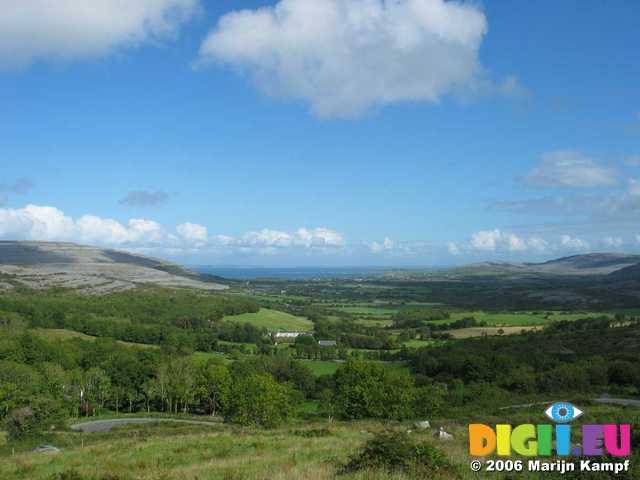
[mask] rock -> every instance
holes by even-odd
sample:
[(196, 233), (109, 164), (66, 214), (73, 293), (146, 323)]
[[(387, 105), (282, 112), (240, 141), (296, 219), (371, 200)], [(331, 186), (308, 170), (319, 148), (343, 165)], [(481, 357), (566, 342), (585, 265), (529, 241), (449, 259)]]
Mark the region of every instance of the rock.
[(50, 445), (41, 445), (36, 447), (33, 451), (36, 453), (59, 453), (60, 449), (54, 446)]
[(452, 434), (446, 432), (443, 427), (439, 427), (438, 433), (437, 431), (434, 436), (436, 439), (443, 440), (453, 440), (453, 438), (454, 438)]
[(428, 421), (418, 421), (414, 423), (414, 427), (419, 430), (422, 430), (431, 428), (430, 422)]

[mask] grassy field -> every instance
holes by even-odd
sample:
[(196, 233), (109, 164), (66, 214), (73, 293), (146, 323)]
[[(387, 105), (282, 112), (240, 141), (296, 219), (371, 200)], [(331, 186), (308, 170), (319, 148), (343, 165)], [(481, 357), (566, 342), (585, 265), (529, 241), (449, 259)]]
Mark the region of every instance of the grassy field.
[(499, 335), (510, 335), (519, 334), (523, 331), (535, 330), (541, 327), (537, 326), (506, 326), (504, 327), (475, 327), (451, 330), (447, 331), (447, 333), (451, 334), (453, 338), (460, 339), (476, 337), (480, 337), (486, 335), (490, 336)]
[(415, 340), (410, 340), (402, 343), (407, 347), (410, 348), (419, 348), (437, 345), (441, 343), (434, 340), (421, 340), (413, 339)]
[[(77, 338), (88, 341), (95, 341), (96, 337), (79, 332), (63, 329), (33, 329), (34, 333), (48, 339), (58, 339), (65, 340), (75, 338)], [(157, 345), (145, 344), (121, 341), (116, 342), (122, 345), (140, 348), (159, 348)]]
[[(130, 480), (215, 480), (239, 479), (256, 480), (276, 479), (323, 480), (334, 479), (340, 466), (375, 433), (389, 427), (406, 429), (406, 426), (369, 421), (350, 423), (320, 421), (311, 423), (299, 423), (273, 430), (257, 430), (234, 427), (222, 424), (217, 428), (166, 424), (128, 426), (115, 429), (109, 433), (96, 434), (58, 433), (50, 441), (63, 449), (59, 454), (18, 453), (0, 457), (0, 477), (4, 480), (100, 480), (107, 479)], [(460, 467), (461, 476), (433, 476), (432, 479), (473, 478), (466, 464), (464, 426), (447, 426), (456, 436), (456, 442), (438, 443), (446, 448), (447, 453)], [(342, 476), (345, 480), (360, 479), (409, 479), (404, 475), (390, 476), (383, 472), (366, 472)], [(415, 434), (417, 438), (436, 443), (429, 432)]]
[(479, 321), (484, 321), (491, 326), (525, 326), (544, 325), (554, 321), (559, 321), (564, 320), (569, 321), (573, 321), (584, 318), (590, 318), (599, 317), (607, 314), (591, 312), (578, 313), (552, 312), (521, 312), (499, 313), (476, 311), (464, 311), (462, 312), (452, 312), (449, 320), (435, 323), (447, 323), (469, 317), (473, 317)]
[(262, 308), (258, 313), (249, 313), (224, 317), (224, 320), (228, 321), (253, 324), (258, 327), (264, 328), (270, 331), (309, 331), (313, 329), (313, 325), (311, 321), (302, 317), (295, 316), (288, 313), (270, 309)]
[(326, 361), (314, 360), (300, 360), (300, 362), (310, 369), (316, 376), (327, 375), (331, 375), (336, 371), (340, 364), (339, 362)]

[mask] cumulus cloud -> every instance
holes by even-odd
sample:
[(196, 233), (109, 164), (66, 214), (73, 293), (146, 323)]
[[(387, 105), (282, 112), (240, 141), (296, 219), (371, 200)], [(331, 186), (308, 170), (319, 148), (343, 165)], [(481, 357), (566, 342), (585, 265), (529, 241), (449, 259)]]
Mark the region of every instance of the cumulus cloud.
[(456, 256), (461, 254), (461, 253), (460, 249), (456, 243), (452, 242), (448, 242), (447, 246), (447, 250), (450, 255), (452, 255)]
[(390, 250), (394, 249), (396, 243), (387, 237), (386, 238), (380, 243), (376, 241), (373, 242), (370, 247), (371, 252), (375, 253), (379, 253)]
[(568, 250), (572, 250), (581, 251), (587, 250), (590, 248), (590, 244), (585, 240), (575, 237), (568, 235), (562, 235), (560, 239), (560, 245), (564, 248)]
[(581, 152), (576, 150), (560, 150), (542, 155), (540, 165), (532, 170), (525, 178), (526, 182), (532, 185), (544, 187), (555, 187), (582, 188), (611, 186), (616, 184), (618, 173), (615, 169), (603, 166)]
[(530, 237), (526, 238), (511, 232), (506, 232), (499, 229), (485, 230), (472, 233), (471, 237), (468, 244), (460, 246), (452, 242), (449, 243), (448, 248), (449, 253), (456, 255), (461, 253), (461, 251), (472, 252), (497, 252), (501, 251), (516, 252), (528, 252), (541, 253), (546, 251), (550, 248), (548, 242), (539, 237)]
[(174, 229), (166, 228), (154, 220), (134, 218), (125, 223), (93, 215), (84, 215), (76, 219), (70, 217), (56, 207), (29, 205), (19, 209), (0, 208), (0, 239), (13, 240), (66, 241), (105, 246), (113, 246), (147, 252), (156, 251), (168, 254), (202, 252), (229, 252), (240, 251), (260, 254), (281, 251), (335, 251), (346, 246), (346, 242), (341, 233), (325, 227), (311, 228), (301, 228), (291, 233), (266, 228), (235, 237), (222, 234), (210, 235), (206, 226), (188, 222), (179, 224)]
[[(500, 254), (508, 253), (519, 254), (560, 254), (564, 252), (577, 252), (590, 250), (591, 246), (589, 242), (581, 238), (565, 234), (555, 238), (547, 239), (537, 236), (525, 236), (498, 229), (474, 232), (471, 236), (469, 241), (463, 244), (448, 242), (448, 252), (453, 255), (468, 254), (473, 255), (493, 253)], [(624, 243), (620, 237), (607, 237), (601, 242), (612, 248), (618, 248)]]
[(235, 11), (223, 16), (201, 45), (199, 64), (216, 62), (231, 66), (248, 75), (266, 95), (307, 101), (316, 115), (330, 117), (351, 117), (375, 106), (407, 101), (437, 102), (444, 96), (488, 89), (506, 95), (520, 95), (523, 90), (515, 77), (509, 77), (501, 84), (487, 88), (487, 76), (479, 60), (478, 53), (488, 27), (486, 17), (476, 4), (439, 0), (280, 0), (275, 6)]
[(198, 8), (199, 0), (138, 0), (134, 1), (114, 0), (21, 0), (2, 2), (2, 13), (0, 17), (0, 66), (16, 66), (25, 65), (40, 59), (56, 59), (71, 60), (89, 58), (107, 54), (118, 48), (156, 42), (175, 35), (180, 25), (192, 17)]
[(207, 228), (201, 225), (187, 222), (179, 225), (175, 228), (180, 236), (187, 241), (192, 242), (198, 244), (205, 244), (208, 240), (208, 232)]
[(312, 247), (339, 247), (345, 245), (345, 240), (339, 232), (323, 227), (313, 229), (301, 228), (294, 233), (290, 233), (269, 229), (264, 229), (247, 233), (242, 236), (238, 243), (243, 246), (260, 247), (272, 247), (279, 248), (300, 246), (309, 248)]
[(155, 206), (163, 204), (168, 201), (169, 196), (166, 192), (160, 191), (153, 192), (145, 191), (131, 191), (118, 202), (122, 205), (133, 206)]
[(623, 239), (619, 237), (608, 236), (604, 238), (602, 242), (605, 247), (616, 248), (620, 248), (624, 243)]

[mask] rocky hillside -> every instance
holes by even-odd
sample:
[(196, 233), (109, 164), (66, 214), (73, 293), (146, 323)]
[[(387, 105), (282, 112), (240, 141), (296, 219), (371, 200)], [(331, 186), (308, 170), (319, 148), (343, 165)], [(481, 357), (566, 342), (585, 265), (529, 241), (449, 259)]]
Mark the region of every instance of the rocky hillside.
[(178, 265), (154, 258), (122, 251), (58, 242), (28, 242), (0, 241), (0, 291), (11, 288), (16, 284), (22, 284), (32, 288), (44, 288), (59, 287), (72, 288), (89, 294), (100, 294), (131, 289), (143, 284), (149, 284), (170, 287), (181, 287), (208, 290), (222, 290), (228, 288), (210, 277), (196, 273)]
[(591, 276), (608, 275), (640, 263), (640, 255), (609, 253), (593, 253), (560, 258), (541, 263), (484, 262), (454, 269), (453, 273), (461, 275), (532, 276), (543, 276), (547, 275), (560, 276)]

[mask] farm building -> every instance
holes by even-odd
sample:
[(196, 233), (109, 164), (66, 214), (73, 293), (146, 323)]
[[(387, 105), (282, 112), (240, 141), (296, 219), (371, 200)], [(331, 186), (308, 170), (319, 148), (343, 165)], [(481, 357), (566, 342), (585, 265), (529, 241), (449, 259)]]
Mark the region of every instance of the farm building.
[(306, 332), (297, 332), (292, 331), (288, 332), (277, 332), (273, 333), (273, 337), (277, 339), (294, 339), (300, 336), (306, 336), (311, 335), (310, 333)]

